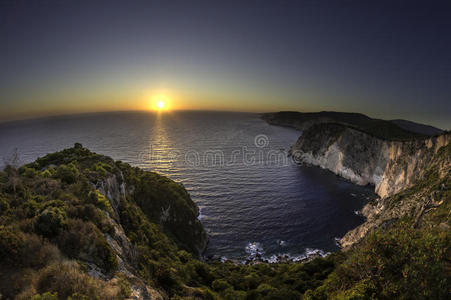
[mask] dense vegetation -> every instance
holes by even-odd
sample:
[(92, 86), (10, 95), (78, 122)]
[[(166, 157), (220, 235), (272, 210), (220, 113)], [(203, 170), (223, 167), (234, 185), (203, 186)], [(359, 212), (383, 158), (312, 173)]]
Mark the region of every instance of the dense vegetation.
[[(212, 299), (353, 299), (445, 299), (450, 292), (449, 277), (450, 236), (449, 231), (450, 192), (449, 175), (429, 177), (418, 183), (422, 190), (439, 188), (443, 204), (424, 216), (424, 222), (414, 228), (414, 216), (405, 216), (370, 234), (358, 247), (304, 263), (293, 262), (273, 264), (255, 262), (248, 265), (226, 262), (205, 263), (197, 258), (204, 232), (195, 225), (187, 227), (197, 215), (197, 209), (182, 186), (164, 177), (94, 153), (77, 144), (72, 148), (48, 155), (22, 167), (8, 166), (0, 173), (0, 294), (6, 299), (124, 299), (130, 296), (139, 285), (147, 285), (163, 298)], [(119, 197), (105, 193), (105, 184), (113, 179), (126, 187)], [(167, 202), (177, 209), (166, 210)], [(125, 239), (120, 250), (116, 242)], [(126, 236), (121, 236), (122, 228)]]

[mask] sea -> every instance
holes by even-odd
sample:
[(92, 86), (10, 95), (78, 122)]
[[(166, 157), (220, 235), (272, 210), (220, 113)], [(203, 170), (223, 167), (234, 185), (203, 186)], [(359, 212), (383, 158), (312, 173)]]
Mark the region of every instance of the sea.
[(210, 237), (205, 257), (246, 261), (259, 257), (274, 263), (280, 259), (301, 260), (313, 254), (324, 256), (339, 249), (336, 240), (365, 220), (358, 212), (365, 204), (376, 197), (371, 186), (358, 186), (323, 169), (298, 164), (289, 157), (289, 149), (297, 140), (302, 132), (289, 128), (269, 125), (258, 114), (229, 112), (176, 111), (172, 112), (112, 112), (62, 116), (4, 123), (0, 123), (0, 166), (10, 162), (16, 152), (21, 163), (28, 163), (46, 154), (71, 147), (76, 141), (93, 151), (150, 171), (162, 174), (184, 185), (200, 209), (199, 218)]

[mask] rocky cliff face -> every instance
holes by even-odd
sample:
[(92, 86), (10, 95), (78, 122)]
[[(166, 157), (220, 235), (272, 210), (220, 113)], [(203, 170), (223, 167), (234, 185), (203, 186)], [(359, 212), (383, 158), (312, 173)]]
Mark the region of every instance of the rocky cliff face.
[[(137, 204), (151, 221), (162, 226), (165, 233), (175, 240), (179, 247), (188, 251), (199, 257), (202, 255), (207, 245), (208, 239), (207, 235), (200, 221), (198, 220), (199, 212), (198, 208), (182, 185), (158, 174), (144, 171), (138, 168), (130, 168), (126, 167), (119, 177), (123, 176), (124, 180), (123, 182), (125, 194), (127, 198)], [(112, 196), (121, 192), (121, 185), (110, 185), (113, 189)]]
[(384, 172), (380, 181), (376, 183), (376, 193), (382, 197), (392, 195), (405, 189), (412, 186), (418, 178), (423, 177), (425, 172), (431, 164), (439, 150), (450, 143), (451, 139), (451, 134), (446, 133), (441, 135), (425, 139), (405, 142), (386, 142), (387, 146), (387, 150), (382, 154), (388, 158), (385, 167)]
[(322, 123), (310, 126), (305, 130), (291, 150), (291, 154), (296, 161), (321, 167), (329, 170), (357, 184), (362, 185), (370, 184), (375, 185), (375, 192), (382, 198), (392, 195), (413, 185), (416, 179), (421, 177), (440, 148), (449, 144), (451, 140), (451, 134), (447, 133), (437, 136), (421, 139), (415, 139), (407, 141), (392, 141), (380, 139), (360, 131), (340, 124)]
[[(304, 124), (302, 135), (291, 149), (291, 155), (298, 162), (312, 165), (327, 169), (359, 185), (371, 184), (375, 186), (375, 191), (381, 198), (369, 203), (362, 209), (362, 213), (366, 218), (366, 222), (346, 234), (339, 242), (342, 247), (347, 249), (359, 242), (373, 230), (388, 227), (392, 223), (402, 218), (408, 218), (413, 226), (419, 226), (428, 215), (431, 210), (440, 209), (446, 212), (449, 205), (451, 174), (451, 134), (446, 132), (440, 135), (413, 139), (401, 141), (382, 139), (348, 126), (341, 124), (327, 122), (323, 123), (317, 123)], [(427, 226), (438, 226), (449, 228), (447, 223), (435, 224)]]
[(383, 153), (386, 152), (387, 145), (382, 140), (376, 139), (362, 132), (337, 124), (316, 124), (304, 131), (296, 143), (291, 149), (291, 154), (297, 162), (311, 164), (331, 171), (360, 185), (372, 184), (376, 184), (381, 181), (388, 159)]
[[(198, 256), (202, 254), (206, 247), (208, 241), (208, 237), (201, 223), (198, 219), (199, 212), (197, 207), (183, 187), (169, 179), (154, 173), (149, 173), (135, 168), (134, 171), (139, 173), (140, 180), (134, 180), (133, 175), (125, 177), (123, 171), (118, 171), (101, 180), (96, 182), (95, 187), (100, 193), (104, 195), (111, 205), (113, 212), (113, 219), (120, 223), (119, 207), (121, 199), (128, 201), (133, 199), (149, 217), (157, 223), (161, 224), (164, 230), (172, 236), (183, 247)], [(155, 181), (163, 181), (167, 184), (162, 186), (158, 189), (154, 188)], [(166, 198), (167, 193), (172, 195)], [(128, 172), (129, 168), (125, 170)]]
[[(127, 235), (121, 222), (121, 204), (126, 203), (136, 203), (142, 210), (146, 216), (161, 225), (162, 229), (182, 247), (192, 252), (196, 258), (201, 255), (207, 246), (208, 237), (201, 223), (197, 218), (199, 213), (197, 207), (183, 187), (169, 179), (154, 173), (144, 171), (126, 165), (120, 167), (101, 179), (96, 178), (89, 184), (108, 200), (111, 210), (105, 210), (108, 225), (112, 228), (111, 232), (102, 234), (110, 247), (118, 263), (117, 274), (113, 277), (94, 264), (88, 262), (89, 274), (95, 278), (110, 282), (116, 281), (120, 278), (126, 278), (132, 291), (128, 299), (162, 299), (167, 298), (163, 291), (159, 291), (142, 279), (139, 269), (140, 255), (138, 248)], [(178, 234), (185, 231), (183, 235)]]
[[(438, 226), (442, 231), (450, 231), (449, 217), (451, 194), (451, 143), (436, 150), (430, 143), (429, 154), (424, 154), (427, 157), (431, 157), (426, 165), (425, 160), (419, 159), (415, 160), (412, 156), (405, 158), (413, 161), (400, 173), (396, 171), (397, 166), (402, 163), (394, 163), (387, 168), (387, 178), (400, 178), (404, 181), (409, 177), (410, 186), (403, 190), (392, 195), (367, 204), (362, 210), (362, 214), (366, 217), (365, 223), (350, 231), (339, 241), (340, 245), (346, 249), (361, 241), (368, 233), (377, 228), (385, 228), (395, 221), (404, 218), (414, 228), (421, 227), (426, 228), (430, 228)], [(434, 141), (437, 148), (446, 139), (443, 137), (439, 137)], [(417, 168), (417, 175), (406, 176), (414, 166)], [(418, 150), (417, 155), (423, 154), (424, 149)]]

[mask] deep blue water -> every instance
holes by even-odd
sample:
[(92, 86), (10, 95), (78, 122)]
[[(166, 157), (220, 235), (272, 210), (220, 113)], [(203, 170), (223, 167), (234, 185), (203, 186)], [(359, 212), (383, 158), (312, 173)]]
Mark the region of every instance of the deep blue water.
[(317, 249), (327, 252), (336, 250), (335, 237), (341, 237), (348, 230), (362, 223), (363, 219), (353, 212), (362, 208), (365, 202), (374, 196), (371, 187), (359, 187), (326, 171), (317, 168), (295, 165), (287, 156), (288, 148), (295, 143), (300, 134), (297, 130), (269, 125), (255, 114), (212, 112), (130, 113), (108, 113), (58, 117), (10, 123), (0, 124), (0, 157), (8, 159), (16, 147), (22, 163), (29, 162), (47, 153), (57, 151), (79, 142), (91, 150), (148, 170), (156, 171), (184, 184), (201, 210), (200, 218), (208, 232), (210, 240), (206, 254), (242, 259), (255, 254), (256, 249), (266, 257), (278, 254), (288, 254), (296, 258)]

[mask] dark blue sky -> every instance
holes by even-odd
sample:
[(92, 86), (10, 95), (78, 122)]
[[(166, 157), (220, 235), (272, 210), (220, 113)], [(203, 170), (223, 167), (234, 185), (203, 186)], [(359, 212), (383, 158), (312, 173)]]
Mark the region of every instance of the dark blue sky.
[(374, 117), (411, 119), (451, 129), (451, 1), (168, 1), (0, 1), (0, 120), (45, 114), (118, 109), (145, 109), (154, 95), (164, 94), (174, 109), (219, 109), (252, 111), (295, 110), (305, 111), (330, 110), (362, 112)]

